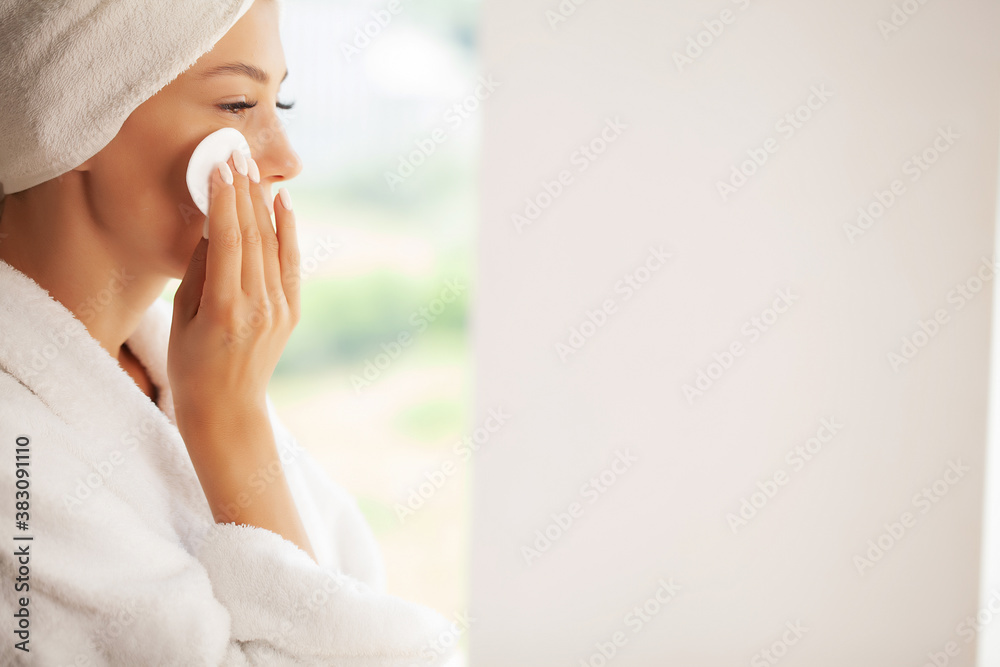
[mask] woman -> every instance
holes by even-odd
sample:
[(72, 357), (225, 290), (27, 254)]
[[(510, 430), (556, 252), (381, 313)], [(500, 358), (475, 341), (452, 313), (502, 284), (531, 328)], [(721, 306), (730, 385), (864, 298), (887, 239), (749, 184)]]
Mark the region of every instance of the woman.
[[(287, 71), (278, 32), (279, 0), (46, 2), (0, 1), (0, 99), (0, 184), (0, 387), (1, 517), (15, 538), (1, 550), (3, 638), (0, 663), (50, 665), (279, 665), (283, 664), (400, 665), (441, 663), (440, 638), (451, 629), (437, 612), (385, 594), (382, 562), (375, 541), (353, 499), (326, 477), (279, 423), (265, 390), (299, 314), (299, 262), (293, 208), (287, 190), (271, 191), (302, 170), (277, 117), (279, 87)], [(236, 154), (212, 172), (207, 222), (194, 206), (185, 184), (186, 165), (200, 139), (223, 127), (235, 127), (248, 138), (253, 160)], [(182, 278), (172, 311), (159, 297), (170, 278)]]

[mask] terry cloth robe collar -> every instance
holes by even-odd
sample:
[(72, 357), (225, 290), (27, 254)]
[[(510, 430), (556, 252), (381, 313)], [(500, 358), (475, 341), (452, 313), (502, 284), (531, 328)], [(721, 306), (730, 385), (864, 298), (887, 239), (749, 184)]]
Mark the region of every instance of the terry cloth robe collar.
[[(213, 520), (203, 491), (191, 471), (192, 465), (185, 445), (175, 426), (171, 391), (166, 378), (166, 353), (172, 307), (160, 298), (147, 310), (127, 344), (157, 387), (159, 407), (146, 396), (126, 371), (106, 351), (73, 313), (28, 276), (0, 259), (0, 367), (21, 382), (67, 424), (87, 436), (76, 454), (92, 466), (113, 465), (124, 458), (121, 469), (137, 465), (152, 466), (161, 473), (153, 477), (146, 475), (112, 474), (104, 477), (101, 485), (143, 513), (150, 526), (165, 535), (175, 534), (189, 549), (197, 535), (190, 534), (191, 514), (200, 515), (196, 525), (207, 527)], [(162, 488), (150, 488), (150, 484), (160, 484)]]

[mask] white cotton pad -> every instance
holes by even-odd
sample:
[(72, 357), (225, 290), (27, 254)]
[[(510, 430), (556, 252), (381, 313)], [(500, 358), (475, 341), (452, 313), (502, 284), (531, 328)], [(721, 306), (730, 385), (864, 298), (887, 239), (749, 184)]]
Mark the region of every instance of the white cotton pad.
[[(209, 181), (212, 171), (219, 163), (227, 162), (234, 151), (238, 150), (249, 160), (251, 156), (249, 145), (245, 137), (235, 128), (223, 128), (205, 137), (195, 149), (189, 162), (186, 177), (187, 186), (194, 202), (203, 214), (208, 215), (209, 191)], [(207, 237), (207, 220), (203, 236)]]

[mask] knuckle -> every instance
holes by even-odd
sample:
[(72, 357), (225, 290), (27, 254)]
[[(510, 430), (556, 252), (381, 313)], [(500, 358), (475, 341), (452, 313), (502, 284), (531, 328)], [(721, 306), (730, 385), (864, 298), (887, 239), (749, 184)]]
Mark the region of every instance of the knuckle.
[(273, 314), (273, 307), (270, 298), (266, 295), (258, 298), (254, 301), (253, 308), (253, 314), (270, 320)]
[(277, 254), (280, 245), (276, 236), (272, 235), (265, 236), (262, 240), (263, 250), (270, 254)]
[(269, 302), (279, 307), (285, 303), (285, 296), (283, 287), (279, 285), (269, 287), (268, 292), (268, 298)]
[(284, 263), (289, 274), (293, 274), (299, 278), (301, 274), (301, 258), (299, 254), (295, 252), (290, 252), (285, 257)]
[(299, 288), (302, 280), (302, 276), (298, 266), (294, 267), (287, 267), (283, 274), (283, 283), (286, 289), (292, 290)]
[(219, 241), (221, 246), (230, 250), (234, 250), (240, 247), (242, 243), (242, 235), (240, 230), (234, 226), (221, 231), (219, 237)]
[(261, 245), (261, 235), (259, 229), (257, 229), (255, 225), (251, 224), (244, 230), (241, 233), (244, 244), (249, 246), (258, 247)]

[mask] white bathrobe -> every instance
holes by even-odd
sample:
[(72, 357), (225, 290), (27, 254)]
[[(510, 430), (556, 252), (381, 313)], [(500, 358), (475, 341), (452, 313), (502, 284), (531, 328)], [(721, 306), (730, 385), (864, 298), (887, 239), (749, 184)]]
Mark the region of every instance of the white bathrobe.
[[(165, 363), (172, 308), (160, 299), (150, 308), (127, 343), (159, 389), (157, 407), (71, 313), (30, 278), (0, 260), (0, 526), (0, 576), (0, 663), (76, 667), (99, 665), (324, 665), (405, 667), (443, 664), (458, 629), (435, 611), (384, 593), (384, 565), (373, 535), (352, 497), (326, 476), (280, 423), (268, 398), (268, 405), (284, 469), (319, 564), (293, 543), (268, 530), (236, 524), (216, 524), (175, 423)], [(16, 482), (28, 480), (27, 530), (16, 529)], [(15, 648), (22, 598), (27, 598), (28, 653)], [(15, 452), (20, 436), (28, 438), (27, 478), (15, 476)], [(104, 293), (91, 304), (97, 311), (109, 295)]]

